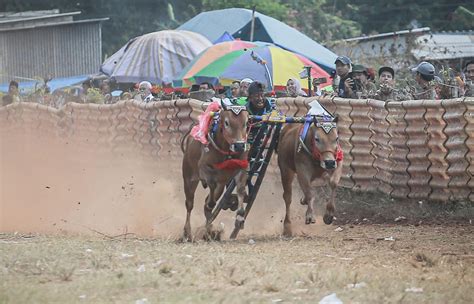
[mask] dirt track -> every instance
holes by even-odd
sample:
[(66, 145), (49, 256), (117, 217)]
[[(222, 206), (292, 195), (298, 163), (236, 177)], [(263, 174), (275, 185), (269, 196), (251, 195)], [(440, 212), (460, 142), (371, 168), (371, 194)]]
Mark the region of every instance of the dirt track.
[[(126, 152), (114, 153), (90, 144), (84, 146), (33, 136), (33, 131), (1, 137), (0, 232), (0, 293), (0, 303), (51, 302), (107, 302), (128, 303), (145, 298), (149, 300), (136, 303), (177, 302), (221, 302), (230, 303), (253, 302), (317, 302), (323, 297), (334, 292), (346, 303), (469, 303), (472, 298), (474, 241), (472, 223), (474, 209), (471, 203), (437, 204), (426, 202), (394, 201), (384, 195), (373, 193), (359, 193), (341, 189), (338, 195), (337, 219), (333, 225), (326, 227), (318, 216), (316, 225), (303, 225), (304, 207), (298, 204), (300, 192), (295, 191), (293, 211), (296, 239), (280, 239), (284, 209), (278, 177), (269, 174), (237, 242), (183, 244), (175, 242), (181, 235), (185, 214), (178, 159), (145, 160), (131, 147), (123, 147)], [(195, 229), (203, 223), (202, 206), (205, 193), (201, 190), (197, 198), (192, 224)], [(225, 239), (233, 226), (234, 213), (224, 212), (217, 220), (225, 224)], [(334, 231), (340, 225), (343, 231)], [(356, 283), (358, 288), (347, 287)]]
[[(147, 159), (142, 157), (139, 150), (132, 147), (123, 147), (122, 152), (112, 151), (91, 143), (81, 145), (70, 141), (53, 140), (46, 137), (38, 137), (34, 130), (20, 130), (15, 134), (2, 134), (1, 149), (0, 232), (73, 232), (92, 234), (99, 232), (109, 235), (132, 233), (142, 236), (178, 237), (181, 233), (185, 216), (184, 197), (183, 192), (179, 158)], [(345, 224), (392, 223), (395, 218), (402, 216), (401, 223), (420, 224), (434, 223), (455, 224), (468, 224), (474, 217), (474, 208), (471, 203), (437, 204), (426, 202), (395, 201), (382, 194), (361, 193), (340, 189), (338, 196), (336, 225)], [(276, 235), (282, 231), (281, 222), (284, 216), (284, 207), (279, 179), (274, 169), (270, 169), (247, 221), (246, 227), (242, 234)], [(318, 228), (303, 225), (304, 208), (298, 203), (301, 195), (297, 186), (294, 195), (293, 212), (297, 235), (303, 233), (310, 234)], [(201, 188), (196, 198), (192, 224), (195, 229), (204, 222), (202, 212), (205, 193)], [(226, 236), (230, 232), (233, 222), (234, 214), (228, 211), (219, 216), (218, 221), (226, 225)], [(324, 195), (320, 195), (320, 205), (324, 203)]]

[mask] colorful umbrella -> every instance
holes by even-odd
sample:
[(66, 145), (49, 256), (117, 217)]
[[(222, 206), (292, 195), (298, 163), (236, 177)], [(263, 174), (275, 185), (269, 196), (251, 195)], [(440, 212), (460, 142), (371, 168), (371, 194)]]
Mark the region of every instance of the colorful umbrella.
[[(173, 83), (175, 87), (191, 86), (194, 83), (200, 83), (205, 81), (224, 85), (228, 85), (233, 81), (245, 78), (250, 78), (268, 84), (273, 83), (274, 88), (278, 89), (286, 86), (288, 79), (293, 78), (299, 79), (304, 66), (312, 66), (311, 73), (312, 78), (326, 78), (329, 82), (329, 74), (317, 65), (305, 57), (301, 55), (287, 51), (271, 44), (261, 43), (252, 43), (241, 41), (239, 43), (248, 43), (247, 47), (231, 51), (227, 49), (227, 53), (216, 50), (222, 48), (221, 44), (235, 43), (235, 41), (218, 44), (209, 48), (192, 61), (177, 77)], [(301, 81), (302, 88), (307, 89), (307, 80)], [(321, 85), (323, 87), (331, 83), (327, 82)], [(266, 66), (257, 62), (261, 62), (266, 63)]]
[(139, 82), (145, 80), (161, 85), (171, 83), (178, 73), (200, 53), (208, 47), (212, 45), (208, 39), (197, 33), (179, 30), (165, 30), (147, 34), (130, 40), (127, 44), (103, 63), (101, 70), (110, 77), (114, 77), (117, 82)]

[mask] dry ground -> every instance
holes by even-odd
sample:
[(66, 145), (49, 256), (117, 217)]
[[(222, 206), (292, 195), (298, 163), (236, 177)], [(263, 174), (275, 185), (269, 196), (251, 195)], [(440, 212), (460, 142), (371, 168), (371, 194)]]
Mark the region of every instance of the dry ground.
[(343, 225), (341, 231), (335, 231), (335, 226), (320, 226), (319, 231), (310, 237), (301, 236), (291, 239), (283, 239), (278, 236), (258, 237), (242, 237), (237, 241), (181, 243), (172, 239), (139, 239), (132, 235), (114, 237), (86, 237), (66, 235), (49, 236), (39, 235), (2, 234), (0, 241), (0, 303), (161, 303), (165, 302), (198, 303), (318, 303), (323, 297), (333, 293), (345, 303), (471, 303), (474, 296), (474, 228), (469, 225), (445, 226), (375, 225)]
[[(338, 193), (336, 219), (332, 226), (321, 225), (321, 205), (325, 202), (324, 195), (318, 194), (317, 225), (303, 225), (305, 208), (298, 203), (301, 194), (296, 186), (292, 215), (296, 239), (280, 239), (284, 208), (278, 173), (267, 174), (254, 206), (237, 241), (182, 243), (176, 242), (184, 224), (185, 210), (179, 159), (163, 157), (152, 161), (142, 161), (140, 151), (116, 155), (108, 150), (100, 151), (68, 142), (57, 142), (37, 135), (32, 129), (18, 134), (1, 134), (0, 185), (0, 303), (217, 303), (317, 303), (324, 297), (333, 293), (345, 303), (473, 303), (474, 259), (474, 204), (466, 202), (439, 204), (432, 202), (395, 201), (379, 193), (364, 193), (340, 189)], [(198, 190), (191, 226), (195, 229), (205, 220), (202, 213), (205, 191)], [(224, 239), (228, 237), (235, 215), (224, 211), (217, 220), (226, 224)], [(340, 225), (343, 231), (334, 231)]]

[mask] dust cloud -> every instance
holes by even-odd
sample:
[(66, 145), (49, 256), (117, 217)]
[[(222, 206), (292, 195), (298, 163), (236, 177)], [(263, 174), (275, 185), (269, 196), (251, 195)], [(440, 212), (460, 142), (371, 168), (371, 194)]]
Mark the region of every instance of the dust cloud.
[[(126, 147), (110, 149), (94, 143), (85, 144), (64, 139), (56, 135), (42, 135), (34, 130), (22, 129), (15, 132), (0, 132), (1, 171), (0, 180), (0, 232), (98, 234), (113, 236), (131, 233), (147, 237), (164, 237), (177, 238), (181, 235), (186, 213), (182, 188), (181, 163), (179, 158), (158, 158), (144, 157), (143, 152), (131, 147)], [(281, 233), (285, 207), (283, 202), (281, 186), (275, 168), (271, 168), (246, 222), (245, 227), (239, 236), (260, 235), (277, 235)], [(323, 227), (321, 218), (317, 218), (317, 225), (304, 226), (305, 208), (299, 204), (300, 194), (295, 182), (293, 213), (294, 232), (312, 234)], [(204, 223), (203, 206), (206, 191), (199, 186), (192, 215), (192, 227), (194, 231)], [(225, 239), (233, 229), (235, 213), (223, 210), (215, 222), (225, 224)]]

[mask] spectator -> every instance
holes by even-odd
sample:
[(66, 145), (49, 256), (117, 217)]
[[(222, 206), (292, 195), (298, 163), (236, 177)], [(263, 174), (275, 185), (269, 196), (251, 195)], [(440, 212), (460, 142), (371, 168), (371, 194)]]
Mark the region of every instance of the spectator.
[(151, 92), (152, 86), (150, 82), (146, 81), (141, 81), (138, 88), (139, 92), (139, 95), (142, 101), (146, 102), (147, 103), (151, 101), (153, 101), (154, 97)]
[(2, 104), (5, 106), (14, 102), (18, 102), (20, 101), (19, 92), (19, 83), (13, 80), (9, 83), (8, 94), (2, 97)]
[(395, 71), (390, 67), (384, 66), (379, 69), (378, 73), (379, 77), (379, 88), (372, 97), (375, 99), (385, 101), (392, 100), (396, 100), (394, 92), (394, 87), (395, 81), (394, 79), (395, 75)]
[(129, 92), (123, 92), (120, 97), (121, 100), (129, 100), (133, 99), (132, 94)]
[(17, 81), (12, 80), (9, 84), (8, 94), (12, 96), (19, 96), (19, 85)]
[(199, 91), (200, 87), (198, 84), (192, 84), (192, 85), (189, 91), (191, 94), (191, 92), (195, 92)]
[(375, 79), (376, 77), (375, 73), (375, 69), (373, 68), (367, 68), (368, 78), (369, 81), (375, 83)]
[(350, 72), (352, 68), (352, 64), (351, 59), (345, 56), (341, 56), (337, 58), (335, 62), (336, 66), (336, 73), (339, 78), (340, 78), (337, 92), (337, 96), (344, 98), (349, 98), (348, 93), (348, 89), (352, 87), (353, 83)]
[(464, 70), (464, 96), (469, 97), (474, 97), (474, 60), (471, 60), (466, 63)]
[(331, 84), (331, 86), (333, 91), (332, 95), (337, 96), (338, 96), (338, 90), (340, 82), (340, 78), (335, 70), (332, 70), (330, 74)]
[(91, 88), (92, 88), (91, 81), (89, 80), (87, 80), (82, 83), (82, 94), (87, 95), (88, 90)]
[(230, 88), (230, 93), (232, 94), (229, 94), (231, 98), (237, 98), (239, 97), (240, 87), (240, 82), (238, 81), (233, 81)]
[(299, 81), (295, 78), (292, 78), (288, 79), (286, 86), (287, 95), (290, 97), (304, 96), (308, 96), (307, 95), (301, 88), (301, 85)]
[(101, 92), (104, 96), (111, 93), (111, 91), (110, 84), (108, 80), (104, 80), (101, 84), (100, 86), (100, 90)]
[(215, 90), (214, 89), (213, 85), (208, 82), (204, 82), (199, 85), (199, 91), (211, 90)]
[(367, 69), (362, 65), (354, 65), (352, 71), (352, 85), (347, 88), (346, 95), (352, 98), (368, 98), (368, 96), (375, 93), (376, 89), (375, 85), (369, 81)]
[(471, 60), (466, 63), (464, 70), (465, 79), (468, 81), (474, 82), (474, 60)]
[(314, 78), (312, 82), (313, 88), (313, 95), (316, 96), (322, 96), (324, 93), (319, 86), (323, 83), (326, 83), (327, 81), (327, 79), (325, 78)]
[(8, 94), (13, 97), (12, 98), (13, 102), (19, 102), (20, 100), (19, 86), (18, 82), (12, 80), (9, 84), (9, 87)]
[(239, 93), (240, 97), (248, 97), (249, 93), (248, 94), (248, 89), (250, 85), (253, 81), (253, 80), (249, 78), (245, 78), (241, 80), (240, 85), (240, 91)]
[(415, 80), (417, 85), (412, 92), (412, 96), (414, 100), (425, 99), (438, 99), (437, 96), (434, 83), (435, 77), (435, 67), (430, 63), (426, 62), (422, 62), (416, 67), (411, 69), (412, 72), (415, 73)]

